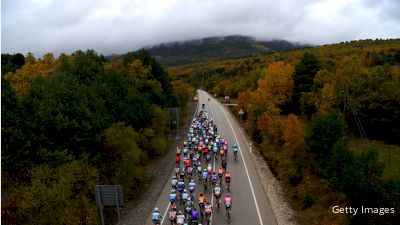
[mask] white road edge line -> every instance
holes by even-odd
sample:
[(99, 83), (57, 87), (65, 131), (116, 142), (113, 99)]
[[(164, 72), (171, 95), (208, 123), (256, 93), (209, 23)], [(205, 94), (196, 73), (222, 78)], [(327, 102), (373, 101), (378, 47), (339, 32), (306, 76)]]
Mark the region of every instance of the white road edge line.
[[(165, 218), (169, 208), (170, 208), (171, 203), (169, 200), (169, 202), (166, 209), (162, 219), (161, 221), (161, 225), (163, 224)], [(193, 120), (196, 115), (197, 111), (198, 111), (199, 101), (198, 101), (195, 112), (194, 111)], [(168, 184), (170, 182), (167, 182), (167, 186)]]
[[(247, 167), (246, 162), (245, 162), (242, 154), (240, 145), (237, 139), (237, 137), (230, 121), (225, 112), (224, 108), (217, 103), (217, 106), (219, 106), (224, 114), (231, 128), (235, 138), (236, 142), (237, 143), (239, 148), (239, 152), (241, 156), (242, 160), (244, 164), (245, 170), (247, 175), (251, 190), (255, 204), (259, 219), (260, 224), (263, 225), (263, 222), (260, 213), (257, 201), (255, 196), (253, 187), (251, 181), (248, 171)], [(215, 101), (214, 98), (213, 100)]]
[(166, 209), (162, 219), (161, 222), (162, 225), (164, 221), (164, 220), (166, 217), (166, 215), (170, 206), (171, 203), (169, 202)]

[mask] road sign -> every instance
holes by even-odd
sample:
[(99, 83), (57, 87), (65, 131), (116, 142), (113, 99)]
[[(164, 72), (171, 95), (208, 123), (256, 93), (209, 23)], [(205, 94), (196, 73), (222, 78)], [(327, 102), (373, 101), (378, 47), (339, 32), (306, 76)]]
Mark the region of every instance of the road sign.
[(244, 113), (244, 112), (241, 108), (239, 111), (240, 116), (241, 115), (245, 114)]
[(120, 214), (119, 207), (124, 204), (123, 194), (123, 190), (121, 186), (119, 185), (96, 185), (95, 188), (95, 197), (96, 203), (98, 203), (100, 207), (100, 211), (102, 223), (102, 225), (104, 225), (104, 223), (103, 206), (108, 205), (114, 205), (118, 207), (118, 215), (120, 219)]

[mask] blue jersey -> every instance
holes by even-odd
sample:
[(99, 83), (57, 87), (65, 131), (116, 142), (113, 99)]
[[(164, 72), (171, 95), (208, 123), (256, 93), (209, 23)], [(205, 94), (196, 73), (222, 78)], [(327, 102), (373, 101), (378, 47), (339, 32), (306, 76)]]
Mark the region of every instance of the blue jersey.
[(168, 196), (170, 197), (170, 201), (172, 201), (176, 200), (177, 195), (174, 193), (172, 193)]
[(194, 220), (198, 220), (199, 216), (199, 212), (196, 210), (192, 210), (191, 215), (191, 219)]
[(207, 178), (208, 174), (208, 172), (206, 171), (204, 172), (203, 173), (203, 178)]
[(161, 217), (160, 213), (156, 212), (155, 212), (153, 213), (152, 214), (152, 220), (159, 220)]
[(184, 182), (178, 182), (178, 188), (179, 190), (183, 190), (185, 186)]

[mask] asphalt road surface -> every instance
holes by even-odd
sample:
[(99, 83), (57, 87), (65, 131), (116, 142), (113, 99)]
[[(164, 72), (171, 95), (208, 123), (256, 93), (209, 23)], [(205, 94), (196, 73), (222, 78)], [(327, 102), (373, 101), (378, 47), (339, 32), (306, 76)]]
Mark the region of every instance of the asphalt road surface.
[[(236, 121), (224, 106), (204, 91), (198, 90), (199, 102), (199, 109), (202, 103), (206, 104), (205, 108), (216, 124), (218, 129), (218, 133), (229, 142), (228, 165), (226, 169), (232, 173), (231, 185), (232, 211), (230, 222), (225, 218), (225, 208), (222, 202), (220, 210), (217, 208), (215, 200), (211, 193), (210, 185), (206, 192), (204, 190), (202, 186), (198, 184), (197, 176), (195, 176), (196, 185), (196, 196), (201, 193), (206, 193), (206, 199), (211, 201), (213, 205), (213, 210), (210, 224), (219, 225), (225, 224), (240, 225), (277, 225), (276, 220), (267, 197), (249, 154), (250, 149), (249, 144), (249, 140), (240, 132)], [(170, 180), (165, 186), (163, 190), (153, 190), (162, 192), (155, 206), (159, 208), (160, 212), (164, 217), (162, 221), (162, 225), (170, 224), (168, 217), (169, 206), (169, 194), (171, 190)], [(238, 159), (235, 161), (233, 157), (232, 146), (233, 143), (237, 143), (239, 147)], [(219, 159), (210, 161), (217, 168), (221, 164)], [(149, 225), (153, 224), (150, 216), (145, 223)], [(225, 195), (226, 191), (223, 187), (221, 201)], [(178, 210), (183, 208), (178, 202)], [(194, 205), (198, 207), (197, 197)], [(171, 179), (174, 174), (171, 170)], [(172, 157), (171, 160), (176, 160)], [(205, 163), (202, 163), (203, 168)]]

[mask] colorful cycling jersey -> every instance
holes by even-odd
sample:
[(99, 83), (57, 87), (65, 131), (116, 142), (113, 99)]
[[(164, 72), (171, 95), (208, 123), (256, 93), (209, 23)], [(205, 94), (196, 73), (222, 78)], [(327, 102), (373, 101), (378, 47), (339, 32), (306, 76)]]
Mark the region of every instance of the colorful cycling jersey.
[(209, 172), (205, 171), (203, 173), (203, 178), (207, 178), (208, 177), (208, 173)]
[(171, 182), (172, 186), (176, 187), (175, 186), (177, 185), (178, 181), (177, 179), (172, 179)]
[(183, 193), (182, 195), (182, 199), (185, 200), (189, 200), (190, 198), (188, 193)]
[(202, 203), (204, 203), (205, 197), (203, 196), (199, 196), (198, 201), (199, 199), (199, 204)]
[(212, 171), (212, 166), (210, 164), (207, 168), (207, 170), (210, 174)]
[(192, 173), (193, 168), (190, 166), (188, 166), (187, 169), (187, 173), (190, 174)]
[(194, 220), (198, 220), (199, 216), (199, 212), (196, 210), (192, 210), (191, 215), (192, 222)]
[(198, 172), (200, 173), (202, 170), (201, 166), (198, 166), (197, 169)]
[(220, 196), (221, 194), (221, 187), (218, 186), (214, 188), (214, 192), (215, 196)]
[(212, 206), (210, 204), (206, 204), (208, 205), (205, 205), (205, 210), (206, 214), (211, 214), (212, 210)]
[(214, 146), (213, 148), (213, 152), (216, 153), (217, 153), (218, 149), (218, 148)]
[(177, 224), (183, 224), (185, 219), (185, 216), (183, 215), (178, 215), (177, 218)]
[(218, 179), (217, 174), (213, 173), (211, 177), (212, 180), (217, 180)]
[(185, 186), (184, 182), (180, 181), (178, 183), (178, 188), (180, 191), (184, 191), (183, 190)]
[(189, 189), (190, 191), (194, 191), (196, 186), (197, 185), (193, 182), (190, 182), (189, 185)]
[(160, 213), (156, 212), (155, 212), (153, 213), (152, 214), (152, 220), (160, 220), (161, 216)]
[(168, 196), (170, 197), (170, 201), (175, 201), (177, 197), (178, 196), (174, 193), (172, 193)]
[(176, 217), (176, 211), (170, 211), (169, 214), (169, 219), (172, 221), (174, 221)]
[(224, 200), (226, 206), (229, 207), (231, 206), (232, 202), (232, 201), (231, 197), (225, 197)]

